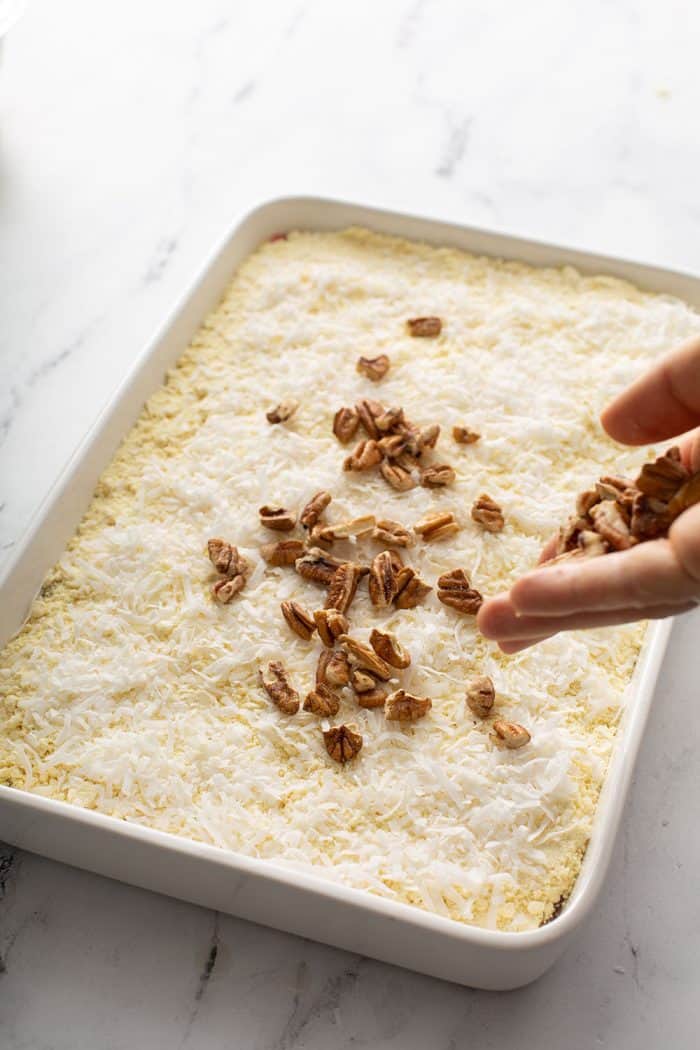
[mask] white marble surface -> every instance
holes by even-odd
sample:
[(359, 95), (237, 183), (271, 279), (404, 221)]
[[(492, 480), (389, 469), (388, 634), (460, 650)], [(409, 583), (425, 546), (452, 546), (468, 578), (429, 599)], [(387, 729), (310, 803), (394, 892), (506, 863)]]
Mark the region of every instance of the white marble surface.
[[(86, 429), (232, 218), (249, 205), (276, 193), (321, 192), (524, 233), (700, 271), (700, 207), (697, 201), (700, 10), (684, 2), (631, 0), (519, 3), (515, 0), (248, 3), (205, 0), (194, 3), (34, 2), (7, 39), (0, 64), (0, 546), (9, 551)], [(700, 734), (692, 656), (700, 620), (698, 614), (676, 625), (612, 869), (595, 917), (555, 970), (531, 988), (503, 996), (460, 989), (7, 850), (0, 861), (0, 1045), (7, 1050), (80, 1050), (172, 1047), (283, 1050), (511, 1048), (645, 1050), (694, 1047), (700, 965), (694, 941), (700, 922), (696, 872), (700, 856), (696, 827)]]

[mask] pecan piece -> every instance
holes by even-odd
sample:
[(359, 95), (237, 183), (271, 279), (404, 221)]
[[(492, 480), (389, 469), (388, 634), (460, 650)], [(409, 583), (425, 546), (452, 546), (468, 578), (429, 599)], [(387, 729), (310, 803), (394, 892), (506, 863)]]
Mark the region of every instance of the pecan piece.
[(494, 704), (495, 696), (494, 684), (489, 676), (481, 675), (468, 680), (466, 687), (466, 701), (470, 710), (480, 718), (488, 717)]
[(409, 531), (399, 523), (390, 519), (378, 519), (372, 534), (372, 539), (389, 545), (404, 548), (412, 546), (414, 542), (413, 537)]
[(304, 640), (309, 641), (316, 627), (315, 620), (313, 616), (309, 613), (298, 603), (292, 600), (286, 600), (281, 602), (280, 607), (285, 620), (289, 626), (291, 630)]
[(400, 407), (392, 407), (384, 411), (374, 419), (376, 428), (381, 432), (387, 434), (398, 430), (404, 425), (404, 410)]
[(384, 406), (379, 402), (367, 399), (364, 399), (356, 403), (355, 408), (359, 421), (369, 438), (375, 440), (379, 438), (380, 434), (376, 421), (385, 411)]
[(324, 585), (329, 585), (337, 569), (346, 562), (333, 557), (318, 547), (312, 547), (295, 560), (294, 565), (298, 574), (305, 578)]
[(687, 481), (689, 476), (687, 471), (681, 462), (680, 449), (675, 445), (653, 462), (644, 464), (635, 482), (636, 488), (648, 496), (667, 502), (671, 500), (682, 485)]
[(322, 543), (332, 543), (338, 540), (348, 539), (352, 537), (360, 537), (371, 532), (375, 525), (375, 515), (365, 515), (351, 520), (313, 529), (312, 537), (317, 539)]
[(324, 743), (328, 754), (334, 761), (343, 764), (355, 758), (362, 748), (363, 742), (362, 736), (349, 726), (344, 724), (329, 729), (323, 732)]
[(485, 530), (492, 532), (498, 532), (503, 529), (505, 523), (502, 511), (499, 505), (486, 494), (481, 494), (477, 499), (472, 506), (471, 513), (472, 519), (476, 522), (482, 525)]
[(432, 488), (441, 487), (453, 484), (456, 479), (456, 474), (454, 470), (451, 466), (444, 464), (435, 464), (422, 469), (420, 475), (421, 485), (425, 487)]
[(345, 562), (338, 567), (329, 582), (328, 594), (325, 605), (325, 609), (336, 609), (341, 613), (345, 613), (354, 599), (360, 578), (365, 574), (362, 567), (352, 562)]
[(437, 582), (437, 597), (444, 604), (466, 614), (475, 615), (483, 603), (483, 597), (479, 591), (471, 587), (469, 580), (463, 569), (457, 568), (441, 575)]
[(314, 618), (320, 639), (325, 646), (332, 648), (337, 638), (341, 635), (347, 633), (349, 626), (347, 618), (337, 608), (318, 609), (314, 614)]
[(378, 446), (383, 455), (389, 459), (395, 459), (403, 455), (407, 450), (409, 442), (409, 437), (404, 433), (396, 433), (383, 436), (378, 442)]
[(414, 532), (421, 536), (426, 543), (447, 538), (459, 532), (459, 526), (456, 522), (454, 516), (451, 512), (429, 512), (413, 526)]
[(576, 511), (579, 518), (585, 519), (591, 508), (599, 502), (601, 498), (597, 489), (593, 490), (586, 490), (579, 494), (576, 501)]
[(225, 578), (216, 582), (212, 587), (212, 594), (215, 600), (221, 604), (229, 604), (238, 592), (239, 593), (244, 587), (246, 582), (245, 578), (241, 573), (237, 575)]
[(384, 660), (379, 657), (373, 649), (349, 635), (341, 635), (338, 640), (347, 653), (351, 663), (357, 668), (369, 672), (377, 678), (387, 682), (392, 676), (392, 669)]
[(468, 445), (476, 442), (480, 439), (481, 435), (466, 425), (455, 425), (452, 429), (452, 435), (455, 443)]
[(356, 434), (360, 421), (360, 417), (354, 409), (346, 407), (341, 407), (336, 413), (334, 417), (333, 428), (333, 432), (337, 439), (343, 444), (349, 443)]
[(383, 454), (377, 442), (371, 438), (360, 442), (350, 455), (346, 458), (343, 465), (345, 471), (360, 471), (370, 469), (382, 462)]
[(353, 689), (357, 693), (361, 693), (370, 691), (376, 688), (377, 682), (375, 678), (366, 671), (356, 669), (352, 671), (350, 679)]
[(392, 487), (398, 491), (407, 491), (415, 487), (417, 483), (411, 472), (398, 464), (384, 460), (380, 466), (380, 472), (382, 476)]
[(266, 673), (261, 667), (259, 671), (260, 683), (272, 701), (286, 714), (295, 714), (299, 708), (299, 695), (291, 685), (285, 669), (280, 661), (273, 661), (269, 663)]
[(390, 605), (397, 593), (397, 584), (396, 573), (391, 553), (388, 551), (384, 551), (374, 557), (371, 565), (368, 584), (369, 596), (373, 605), (380, 608), (385, 608)]
[(276, 531), (290, 531), (295, 528), (296, 520), (296, 515), (282, 507), (265, 505), (259, 509), (259, 515), (261, 524), (267, 528)]
[(409, 333), (412, 337), (434, 338), (440, 335), (442, 328), (442, 322), (440, 318), (435, 316), (426, 316), (409, 319), (407, 322)]
[(274, 567), (289, 566), (295, 564), (305, 552), (305, 547), (303, 541), (291, 539), (282, 541), (264, 544), (260, 548), (261, 554), (264, 560), (270, 565)]
[(375, 709), (383, 706), (388, 695), (386, 689), (375, 684), (374, 688), (360, 692), (356, 692), (356, 699), (359, 707), (366, 709)]
[(617, 503), (611, 500), (605, 500), (591, 508), (589, 515), (593, 523), (594, 528), (613, 549), (618, 550), (628, 549), (632, 544), (628, 522), (622, 512)]
[(314, 495), (308, 503), (304, 506), (299, 519), (301, 525), (308, 530), (312, 529), (317, 523), (321, 515), (330, 503), (332, 498), (330, 494), (325, 490), (321, 490)]
[(678, 490), (668, 505), (668, 515), (672, 520), (685, 510), (699, 502), (700, 502), (700, 471), (690, 477)]
[(361, 357), (357, 360), (356, 367), (357, 372), (365, 376), (375, 382), (380, 380), (388, 373), (390, 366), (390, 359), (386, 354), (382, 354), (374, 358)]
[(609, 549), (608, 545), (598, 533), (588, 529), (583, 529), (578, 536), (578, 547), (587, 557), (598, 556), (606, 553)]
[(392, 633), (384, 632), (374, 628), (371, 633), (369, 641), (372, 647), (379, 657), (392, 667), (400, 669), (406, 669), (411, 663), (410, 654), (404, 649)]
[(249, 567), (246, 559), (242, 557), (236, 547), (219, 538), (213, 538), (208, 541), (208, 555), (216, 571), (224, 575), (230, 576), (245, 575)]
[(497, 720), (493, 726), (496, 738), (500, 742), (510, 749), (517, 749), (522, 747), (530, 741), (531, 735), (523, 726), (517, 723), (501, 720)]
[(272, 409), (266, 413), (266, 417), (269, 423), (276, 424), (287, 422), (296, 412), (299, 406), (299, 402), (294, 399), (285, 399)]
[(398, 609), (407, 609), (416, 607), (433, 588), (428, 585), (418, 576), (412, 567), (404, 566), (397, 575), (397, 593), (394, 599), (394, 606)]
[(306, 695), (303, 705), (304, 711), (309, 711), (322, 717), (327, 717), (336, 715), (340, 707), (340, 699), (334, 691), (324, 684), (320, 683)]
[(405, 722), (410, 721), (415, 721), (425, 716), (432, 706), (431, 698), (424, 697), (417, 697), (399, 689), (387, 698), (385, 711), (386, 719)]
[(338, 650), (334, 651), (326, 649), (320, 654), (316, 675), (316, 683), (328, 684), (339, 687), (347, 685), (350, 681), (351, 669), (346, 653)]
[(590, 528), (590, 520), (586, 517), (581, 517), (577, 515), (571, 515), (564, 526), (560, 527), (558, 534), (556, 550), (557, 555), (577, 549), (579, 536), (582, 531)]
[(437, 424), (432, 424), (420, 429), (415, 436), (416, 454), (419, 455), (427, 449), (434, 449), (437, 443), (440, 433), (441, 427)]

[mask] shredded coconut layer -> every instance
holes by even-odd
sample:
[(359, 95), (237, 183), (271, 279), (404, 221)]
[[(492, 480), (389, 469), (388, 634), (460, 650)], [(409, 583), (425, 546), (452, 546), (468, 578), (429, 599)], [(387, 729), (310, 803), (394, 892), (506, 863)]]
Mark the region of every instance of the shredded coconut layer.
[[(489, 929), (524, 930), (544, 922), (575, 881), (643, 633), (642, 625), (558, 637), (510, 658), (477, 634), (473, 620), (439, 604), (434, 593), (414, 611), (376, 611), (362, 588), (350, 611), (353, 633), (364, 639), (373, 625), (394, 631), (414, 658), (401, 687), (434, 700), (431, 714), (411, 727), (387, 722), (380, 711), (361, 711), (347, 695), (335, 722), (355, 721), (365, 740), (359, 759), (341, 768), (327, 757), (316, 715), (284, 717), (256, 684), (259, 664), (282, 657), (301, 695), (311, 687), (321, 644), (293, 636), (280, 614), (279, 601), (292, 597), (311, 610), (323, 605), (324, 592), (289, 569), (269, 569), (257, 554), (260, 544), (280, 537), (259, 527), (257, 509), (275, 502), (298, 510), (321, 487), (333, 493), (328, 521), (372, 513), (410, 525), (431, 508), (452, 510), (463, 528), (454, 541), (417, 545), (406, 557), (430, 584), (443, 572), (461, 565), (484, 594), (496, 594), (536, 561), (540, 546), (583, 488), (602, 472), (632, 473), (650, 451), (618, 449), (602, 435), (596, 418), (604, 402), (663, 350), (698, 330), (698, 317), (682, 302), (641, 292), (618, 280), (491, 260), (354, 230), (336, 234), (296, 233), (261, 248), (240, 269), (222, 302), (151, 400), (103, 476), (78, 533), (48, 578), (24, 628), (0, 656), (0, 684), (6, 729), (0, 748), (0, 777), (9, 785), (293, 867)], [(345, 450), (330, 433), (334, 412), (364, 395), (403, 407), (414, 422), (444, 427), (435, 460), (454, 465), (458, 482), (445, 491), (394, 492), (376, 475), (342, 473)], [(465, 706), (464, 681), (477, 672), (492, 675), (498, 695), (494, 715), (525, 724), (533, 740), (520, 751), (503, 751)], [(248, 586), (228, 607), (213, 604), (206, 540), (219, 535), (237, 545), (254, 566)], [(485, 491), (503, 507), (507, 527), (497, 536), (480, 530), (468, 515), (471, 502)], [(439, 339), (410, 339), (405, 319), (428, 313), (444, 319)], [(357, 357), (391, 356), (391, 372), (378, 385), (355, 373)], [(289, 396), (302, 403), (290, 424), (269, 426), (264, 411)], [(450, 437), (453, 424), (467, 424), (483, 435), (476, 445), (460, 446)], [(381, 548), (361, 540), (364, 557)]]

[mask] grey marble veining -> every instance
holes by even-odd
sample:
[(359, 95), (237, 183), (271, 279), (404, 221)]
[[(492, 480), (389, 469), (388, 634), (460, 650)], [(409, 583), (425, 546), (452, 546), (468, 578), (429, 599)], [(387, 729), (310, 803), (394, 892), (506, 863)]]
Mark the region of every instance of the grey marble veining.
[[(87, 429), (234, 216), (268, 196), (298, 192), (334, 195), (517, 232), (683, 268), (700, 269), (700, 207), (697, 202), (700, 12), (686, 3), (580, 0), (523, 5), (511, 0), (386, 0), (382, 3), (234, 2), (89, 4), (88, 0), (34, 1), (6, 41), (0, 65), (0, 557), (10, 550)], [(0, 1046), (5, 1050), (111, 1050), (232, 1047), (259, 1050), (535, 1048), (539, 1050), (649, 1050), (694, 1047), (700, 916), (695, 874), (700, 856), (696, 828), (700, 734), (692, 660), (700, 619), (698, 613), (676, 624), (611, 871), (596, 913), (559, 965), (534, 986), (504, 996), (466, 990), (95, 877), (12, 849), (0, 849)]]

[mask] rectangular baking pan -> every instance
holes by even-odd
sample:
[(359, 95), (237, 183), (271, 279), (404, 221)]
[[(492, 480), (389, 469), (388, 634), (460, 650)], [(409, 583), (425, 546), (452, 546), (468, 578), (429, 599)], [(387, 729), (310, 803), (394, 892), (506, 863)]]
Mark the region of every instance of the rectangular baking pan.
[[(536, 979), (556, 960), (592, 908), (607, 869), (670, 628), (668, 620), (650, 627), (638, 662), (581, 872), (568, 902), (554, 920), (537, 930), (515, 933), (479, 929), (306, 874), (292, 872), (268, 860), (256, 859), (0, 785), (0, 838), (31, 851), (111, 877), (445, 979), (485, 989), (512, 989)], [(99, 477), (149, 396), (162, 384), (165, 371), (185, 349), (207, 314), (218, 304), (237, 267), (264, 239), (288, 229), (331, 230), (357, 224), (381, 232), (487, 255), (520, 260), (539, 266), (572, 265), (584, 272), (614, 274), (648, 290), (672, 294), (700, 309), (700, 278), (497, 233), (336, 201), (304, 197), (273, 200), (256, 208), (235, 225), (173, 313), (153, 339), (71, 459), (0, 576), (0, 646), (19, 629), (48, 569), (57, 561), (85, 511)]]

